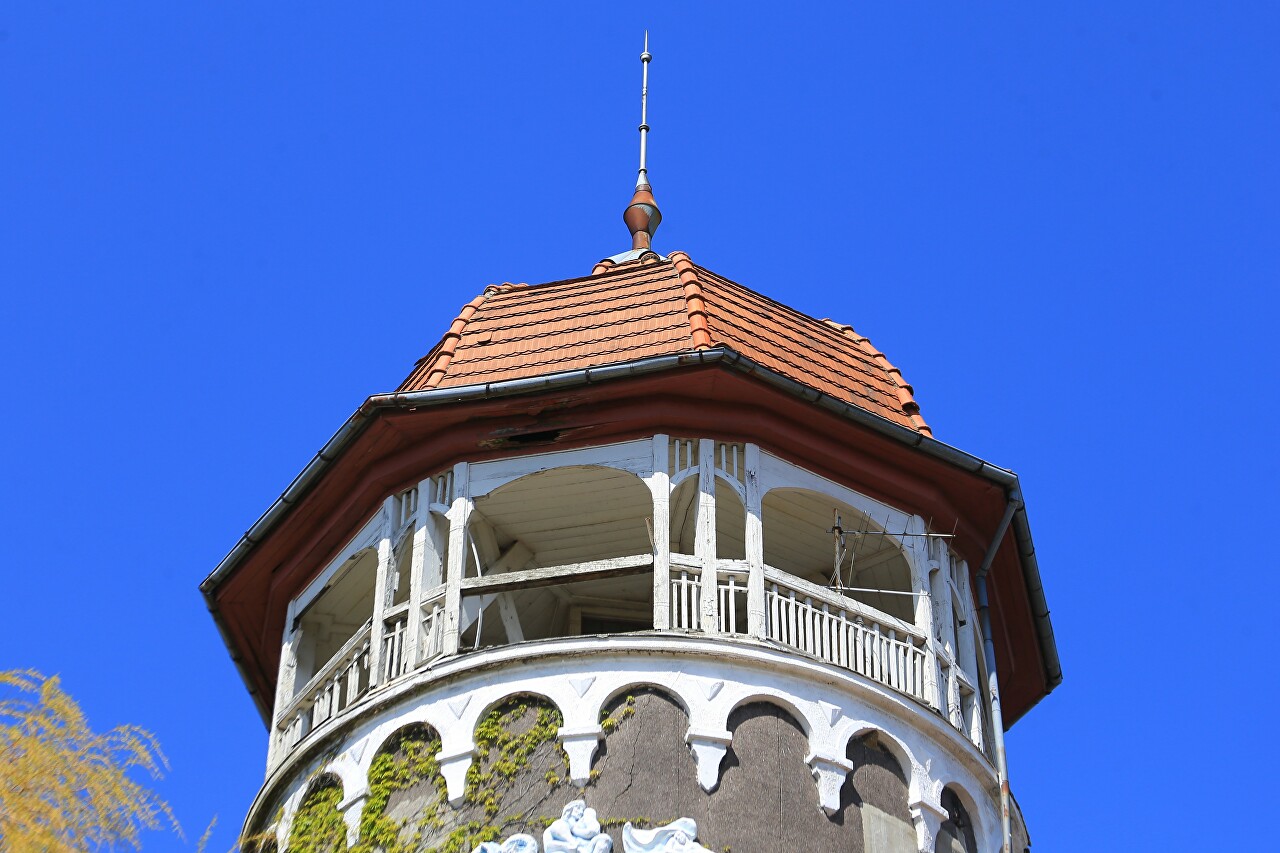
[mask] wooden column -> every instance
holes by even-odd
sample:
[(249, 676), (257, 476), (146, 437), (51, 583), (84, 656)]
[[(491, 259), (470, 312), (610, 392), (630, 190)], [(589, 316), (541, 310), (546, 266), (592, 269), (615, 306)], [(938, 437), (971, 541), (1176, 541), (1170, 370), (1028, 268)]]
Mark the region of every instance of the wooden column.
[(454, 466), (454, 496), (448, 515), (450, 523), (445, 583), (444, 624), (442, 639), (442, 654), (447, 655), (456, 655), (459, 645), (459, 623), (461, 612), (461, 583), (466, 564), (467, 529), (472, 505), (469, 482), (469, 465), (464, 462)]
[(715, 497), (715, 440), (703, 438), (699, 440), (698, 508), (695, 547), (695, 556), (699, 561), (701, 577), (700, 617), (701, 629), (710, 634), (719, 633), (718, 610), (718, 580), (716, 558)]
[(745, 525), (745, 555), (749, 570), (747, 595), (748, 631), (750, 636), (763, 640), (767, 635), (762, 526), (762, 497), (760, 480), (761, 456), (759, 445), (746, 444), (744, 451), (746, 508)]
[(407, 633), (404, 652), (408, 663), (407, 670), (412, 671), (420, 661), (420, 640), (422, 617), (423, 572), (430, 542), (427, 526), (430, 522), (430, 506), (432, 479), (421, 480), (417, 488), (417, 502), (412, 539), (412, 545)]
[(391, 564), (393, 559), (392, 538), (394, 534), (397, 498), (393, 495), (385, 499), (383, 506), (383, 515), (382, 528), (377, 548), (378, 561), (375, 575), (371, 631), (370, 637), (369, 680), (370, 687), (375, 687), (382, 683), (382, 659), (385, 609), (387, 602), (388, 579), (394, 568)]
[(653, 627), (657, 630), (668, 630), (670, 626), (670, 507), (669, 440), (667, 434), (654, 435), (652, 449), (653, 460), (652, 473), (645, 479), (652, 495), (653, 577)]

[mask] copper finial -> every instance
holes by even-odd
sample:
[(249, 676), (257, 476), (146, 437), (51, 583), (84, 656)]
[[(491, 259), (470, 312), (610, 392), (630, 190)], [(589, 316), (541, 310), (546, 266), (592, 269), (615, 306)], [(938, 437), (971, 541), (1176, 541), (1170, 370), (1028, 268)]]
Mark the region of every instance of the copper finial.
[(649, 129), (647, 122), (648, 67), (652, 57), (648, 50), (648, 34), (646, 30), (644, 50), (641, 55), (643, 72), (642, 81), (642, 114), (640, 126), (640, 163), (635, 192), (629, 205), (624, 212), (624, 221), (633, 237), (633, 250), (651, 249), (651, 239), (661, 220), (661, 214), (652, 193), (647, 174), (647, 136)]

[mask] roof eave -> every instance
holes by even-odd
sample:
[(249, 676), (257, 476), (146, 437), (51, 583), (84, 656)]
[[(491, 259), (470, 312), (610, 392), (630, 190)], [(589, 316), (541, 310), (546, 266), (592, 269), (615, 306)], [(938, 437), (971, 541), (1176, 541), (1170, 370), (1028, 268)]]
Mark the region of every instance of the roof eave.
[(688, 366), (717, 363), (742, 372), (948, 464), (995, 483), (1020, 504), (1011, 523), (1030, 600), (1046, 676), (1046, 694), (1062, 682), (1061, 667), (1026, 512), (1022, 504), (1019, 479), (1015, 473), (912, 429), (825, 393), (769, 369), (724, 345), (709, 348), (533, 377), (464, 386), (372, 395), (358, 408), (199, 586), (241, 676), (252, 695), (257, 693), (231, 643), (216, 603), (216, 589), (254, 548), (322, 478), (326, 470), (347, 450), (384, 410), (408, 410), (527, 394), (636, 376)]

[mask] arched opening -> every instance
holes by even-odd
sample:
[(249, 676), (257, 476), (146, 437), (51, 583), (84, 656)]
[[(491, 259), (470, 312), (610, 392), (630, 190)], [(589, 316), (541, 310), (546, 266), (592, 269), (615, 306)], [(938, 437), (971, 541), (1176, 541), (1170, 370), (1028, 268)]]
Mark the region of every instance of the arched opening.
[(942, 791), (941, 803), (948, 815), (948, 819), (944, 821), (937, 834), (935, 849), (938, 853), (977, 853), (978, 849), (976, 837), (971, 817), (957, 792), (949, 786)]
[(464, 593), (460, 627), (462, 647), (471, 648), (550, 637), (646, 630), (652, 628), (652, 499), (648, 489), (636, 475), (615, 469), (595, 466), (571, 466), (532, 473), (475, 500), (468, 531), (466, 578), (487, 577), (537, 569), (558, 571), (496, 588), (495, 592)]
[(447, 789), (436, 758), (441, 748), (441, 738), (434, 728), (417, 722), (398, 729), (382, 744), (372, 761), (367, 778), (369, 795), (361, 815), (361, 847), (371, 849), (397, 849), (409, 842), (422, 826), (436, 826), (449, 811)]
[(865, 850), (889, 853), (915, 853), (917, 849), (915, 831), (909, 805), (909, 763), (905, 765), (879, 732), (873, 731), (849, 741), (845, 755), (854, 768), (847, 777), (842, 797), (857, 807), (861, 824)]
[(295, 691), (300, 689), (339, 655), (368, 624), (372, 616), (374, 591), (378, 560), (376, 550), (370, 548), (359, 552), (348, 559), (329, 580), (325, 587), (302, 611), (297, 618)]
[(286, 850), (290, 853), (336, 853), (347, 850), (347, 828), (338, 806), (343, 798), (343, 790), (340, 780), (326, 773), (313, 782), (292, 820)]
[(834, 526), (837, 515), (845, 534), (845, 553), (840, 565), (840, 582), (846, 596), (908, 623), (914, 622), (911, 569), (898, 539), (871, 518), (848, 505), (817, 492), (790, 488), (773, 490), (764, 496), (762, 507), (764, 558), (767, 565), (808, 582), (826, 587), (834, 585), (836, 572)]

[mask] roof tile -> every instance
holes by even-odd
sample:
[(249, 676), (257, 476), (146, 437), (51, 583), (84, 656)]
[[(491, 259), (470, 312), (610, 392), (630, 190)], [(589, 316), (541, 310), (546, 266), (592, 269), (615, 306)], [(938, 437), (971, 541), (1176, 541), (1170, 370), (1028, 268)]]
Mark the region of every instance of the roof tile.
[(878, 349), (849, 326), (808, 316), (694, 264), (687, 254), (674, 251), (666, 260), (654, 255), (619, 264), (607, 260), (596, 265), (591, 276), (533, 286), (506, 284), (492, 287), (463, 307), (442, 340), (420, 361), (398, 390), (413, 391), (524, 378), (718, 346), (728, 347), (780, 374), (925, 434), (932, 432), (919, 413), (912, 387)]

